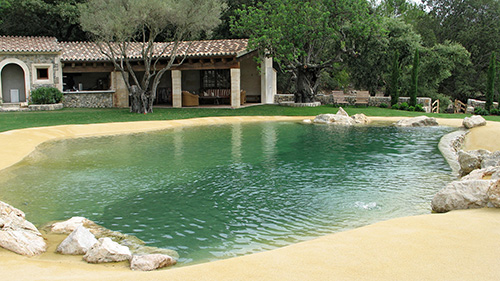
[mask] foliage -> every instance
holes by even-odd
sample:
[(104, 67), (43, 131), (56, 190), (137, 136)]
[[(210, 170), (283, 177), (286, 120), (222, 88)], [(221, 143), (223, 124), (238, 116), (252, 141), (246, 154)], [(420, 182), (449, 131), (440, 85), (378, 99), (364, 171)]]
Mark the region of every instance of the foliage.
[(41, 87), (31, 91), (30, 99), (30, 103), (35, 104), (52, 104), (59, 103), (62, 101), (63, 95), (61, 91), (59, 89), (51, 87)]
[(500, 115), (500, 110), (496, 108), (493, 108), (489, 111), (490, 115)]
[(485, 109), (489, 111), (492, 107), (495, 94), (495, 85), (494, 87), (496, 76), (496, 57), (494, 51), (491, 55), (490, 61), (488, 69), (487, 85), (486, 92), (486, 100)]
[(424, 108), (423, 108), (422, 104), (417, 104), (414, 109), (414, 111), (421, 112), (425, 112)]
[(270, 0), (257, 3), (255, 6), (246, 6), (236, 12), (237, 16), (233, 18), (231, 26), (234, 33), (249, 36), (249, 47), (258, 49), (264, 55), (272, 56), (282, 69), (292, 71), (296, 82), (296, 102), (308, 102), (313, 100), (320, 84), (319, 76), (323, 69), (332, 67), (333, 63), (342, 61), (343, 55), (356, 53), (356, 39), (365, 35), (368, 28), (367, 22), (370, 18), (368, 12), (368, 3), (364, 0), (324, 0), (310, 1), (288, 0)]
[(381, 108), (388, 108), (388, 105), (384, 103), (382, 103), (378, 106)]
[(420, 45), (421, 38), (412, 28), (412, 26), (397, 18), (386, 18), (375, 18), (371, 27), (369, 35), (358, 39), (357, 42), (359, 50), (355, 56), (349, 56), (346, 61), (351, 75), (353, 84), (358, 88), (368, 89), (372, 95), (384, 86), (389, 86), (387, 82), (391, 80), (392, 67), (394, 62), (394, 53), (399, 52), (399, 67), (407, 66), (411, 61), (412, 52)]
[(391, 109), (398, 110), (400, 109), (400, 104), (393, 104), (391, 107)]
[[(100, 49), (113, 63), (116, 69), (120, 70), (131, 95), (131, 111), (137, 113), (151, 113), (153, 109), (153, 102), (156, 97), (156, 90), (164, 73), (172, 67), (176, 58), (181, 55), (178, 51), (180, 41), (187, 39), (194, 35), (198, 35), (202, 32), (208, 32), (220, 22), (219, 17), (225, 6), (222, 0), (185, 0), (181, 1), (169, 0), (109, 0), (105, 1), (99, 0), (90, 0), (78, 7), (81, 14), (80, 22), (83, 29), (92, 34)], [(157, 67), (160, 58), (154, 55), (155, 50), (154, 43), (157, 38), (171, 31), (170, 38), (172, 42), (164, 45), (163, 53), (170, 49), (170, 56), (165, 66), (161, 68)], [(130, 57), (129, 53), (133, 47), (133, 40), (140, 37), (141, 59), (144, 69), (141, 79), (130, 63)]]
[(485, 93), (486, 89), (487, 71), (490, 53), (500, 49), (500, 1), (496, 0), (426, 0), (424, 3), (429, 11), (429, 15), (434, 18), (436, 24), (434, 29), (438, 42), (444, 42), (448, 40), (459, 43), (467, 49), (471, 54), (472, 66), (464, 69), (458, 68), (456, 72), (441, 87), (442, 92), (449, 94), (464, 101), (469, 97), (473, 97), (476, 92)]
[(400, 73), (399, 56), (399, 52), (396, 50), (393, 61), (392, 68), (391, 81), (388, 88), (388, 92), (391, 98), (391, 105), (397, 104), (399, 100), (399, 93)]
[(412, 68), (411, 85), (410, 93), (409, 94), (410, 98), (409, 105), (413, 106), (414, 107), (415, 106), (417, 101), (418, 87), (419, 67), (419, 52), (417, 48), (415, 51), (413, 64)]
[(86, 35), (78, 24), (79, 10), (78, 12), (77, 4), (85, 2), (85, 0), (60, 0), (56, 1), (52, 0), (0, 0), (0, 19), (2, 19), (0, 26), (0, 34), (6, 35), (27, 36), (53, 36), (62, 41), (79, 40), (86, 40)]
[(477, 115), (483, 115), (481, 116), (489, 115), (489, 111), (483, 108), (478, 107), (474, 109), (474, 114)]
[(442, 44), (437, 44), (430, 48), (422, 48), (420, 55), (419, 88), (419, 93), (423, 96), (427, 96), (429, 97), (437, 93), (442, 82), (451, 77), (455, 71), (468, 68), (471, 64), (470, 59), (470, 53), (460, 44), (447, 41)]
[(408, 110), (409, 108), (409, 104), (405, 102), (404, 102), (400, 104), (399, 109), (402, 110)]

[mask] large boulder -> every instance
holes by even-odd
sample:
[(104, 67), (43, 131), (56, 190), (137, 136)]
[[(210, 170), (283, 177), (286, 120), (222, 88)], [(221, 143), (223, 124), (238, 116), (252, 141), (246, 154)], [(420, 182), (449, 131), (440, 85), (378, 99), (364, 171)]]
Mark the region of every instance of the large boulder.
[(351, 117), (357, 125), (358, 124), (369, 124), (371, 121), (366, 115), (361, 113), (362, 114), (356, 114)]
[(478, 169), (474, 170), (467, 175), (461, 178), (461, 180), (486, 180), (490, 179), (492, 180), (496, 180), (500, 179), (500, 166), (495, 166), (497, 167), (489, 167), (481, 169)]
[(489, 151), (481, 149), (481, 150), (466, 151), (460, 150), (458, 153), (458, 162), (460, 166), (460, 170), (459, 172), (460, 176), (464, 176), (477, 169), (480, 169), (482, 164), (483, 159), (489, 155), (490, 153)]
[(453, 210), (464, 209), (479, 208), (486, 207), (489, 201), (489, 197), (488, 193), (490, 188), (494, 185), (498, 184), (498, 180), (462, 180), (460, 181), (454, 181), (450, 183), (436, 194), (432, 200), (432, 210), (439, 213), (446, 212)]
[(397, 127), (416, 127), (431, 126), (435, 126), (439, 125), (435, 118), (431, 117), (423, 116), (418, 116), (418, 117), (402, 119), (395, 123), (394, 125)]
[(465, 128), (470, 129), (475, 127), (482, 126), (486, 125), (486, 121), (482, 116), (478, 115), (472, 115), (474, 116), (464, 118), (463, 123), (462, 123)]
[(106, 237), (107, 238), (100, 238), (97, 243), (92, 246), (83, 257), (84, 260), (90, 263), (97, 263), (118, 262), (128, 260), (131, 258), (131, 253), (128, 247), (123, 246), (117, 243)]
[(152, 254), (148, 255), (134, 255), (131, 260), (130, 267), (132, 270), (149, 271), (158, 269), (176, 264), (176, 260), (171, 257), (167, 255), (157, 254)]
[(83, 217), (73, 217), (65, 221), (59, 222), (54, 223), (48, 226), (50, 232), (57, 234), (69, 234), (76, 230), (79, 226), (90, 226), (95, 224), (95, 223), (88, 219)]
[(496, 151), (491, 153), (490, 153), (483, 156), (481, 163), (481, 168), (485, 168), (492, 167), (500, 166), (500, 151)]
[(313, 121), (315, 123), (330, 124), (347, 126), (351, 126), (355, 124), (354, 120), (352, 118), (344, 116), (345, 115), (331, 114), (321, 114), (317, 116), (316, 117)]
[(94, 235), (86, 228), (82, 225), (78, 226), (66, 239), (61, 242), (56, 251), (59, 253), (69, 255), (82, 255), (86, 254), (91, 247), (98, 242)]
[(25, 219), (25, 214), (20, 210), (6, 203), (0, 201), (0, 247), (4, 248), (22, 255), (31, 256), (40, 254), (46, 251), (47, 246), (41, 234), (33, 224)]

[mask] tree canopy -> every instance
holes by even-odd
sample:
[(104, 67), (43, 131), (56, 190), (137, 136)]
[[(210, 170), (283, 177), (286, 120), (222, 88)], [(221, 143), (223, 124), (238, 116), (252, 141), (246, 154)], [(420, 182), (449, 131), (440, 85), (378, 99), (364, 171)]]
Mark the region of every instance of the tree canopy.
[(53, 36), (63, 41), (81, 40), (85, 40), (86, 36), (80, 27), (78, 22), (79, 14), (77, 4), (84, 2), (86, 0), (0, 0), (0, 34), (6, 35), (29, 36)]
[[(181, 40), (188, 39), (202, 32), (208, 32), (220, 23), (219, 18), (225, 4), (219, 0), (125, 0), (89, 0), (78, 7), (81, 14), (80, 21), (82, 28), (89, 33), (105, 55), (114, 63), (115, 67), (121, 71), (132, 98), (131, 111), (138, 113), (150, 113), (153, 109), (153, 102), (156, 96), (156, 89), (163, 74), (172, 67), (177, 56), (182, 55), (178, 53), (178, 47)], [(141, 62), (144, 67), (141, 71), (141, 75), (135, 70), (130, 58), (130, 53), (133, 47), (138, 45), (141, 50)], [(168, 35), (170, 43), (164, 45), (163, 50), (155, 50), (154, 43), (161, 34)], [(165, 53), (169, 49), (169, 59), (167, 64), (160, 68), (158, 64), (160, 58), (159, 54)]]
[(237, 17), (233, 20), (232, 31), (248, 36), (250, 48), (257, 48), (265, 55), (272, 56), (282, 69), (293, 73), (297, 84), (296, 101), (301, 102), (310, 102), (316, 94), (321, 70), (330, 67), (336, 62), (342, 61), (343, 56), (347, 54), (355, 55), (357, 51), (356, 44), (356, 39), (365, 35), (368, 29), (369, 9), (368, 1), (362, 0), (314, 0), (310, 1), (288, 0), (270, 0), (257, 3), (255, 6), (245, 6), (237, 12)]

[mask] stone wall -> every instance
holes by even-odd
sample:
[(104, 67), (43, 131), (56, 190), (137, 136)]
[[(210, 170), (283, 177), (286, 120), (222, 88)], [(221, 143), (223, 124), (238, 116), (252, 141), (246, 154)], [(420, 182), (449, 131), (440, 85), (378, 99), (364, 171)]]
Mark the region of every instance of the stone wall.
[[(390, 106), (391, 101), (390, 97), (381, 96), (369, 97), (369, 106), (377, 107), (384, 103)], [(279, 94), (275, 96), (275, 103), (285, 103), (294, 102), (294, 94)], [(321, 102), (321, 104), (334, 104), (334, 99), (333, 95), (318, 94), (316, 97), (316, 101)], [(424, 108), (429, 108), (430, 111), (432, 99), (425, 97), (418, 97), (417, 100), (417, 104), (422, 104)], [(344, 95), (345, 99), (348, 105), (355, 105), (356, 97), (355, 95)], [(406, 102), (408, 103), (410, 99), (409, 97), (400, 97), (399, 104)]]
[(113, 108), (113, 99), (114, 91), (106, 91), (104, 92), (65, 92), (63, 100), (64, 107), (71, 108)]
[[(486, 102), (484, 101), (473, 99), (468, 99), (467, 103), (467, 107), (477, 108), (481, 108), (485, 109), (485, 106)], [(493, 102), (493, 108), (498, 108), (498, 104), (497, 102)]]

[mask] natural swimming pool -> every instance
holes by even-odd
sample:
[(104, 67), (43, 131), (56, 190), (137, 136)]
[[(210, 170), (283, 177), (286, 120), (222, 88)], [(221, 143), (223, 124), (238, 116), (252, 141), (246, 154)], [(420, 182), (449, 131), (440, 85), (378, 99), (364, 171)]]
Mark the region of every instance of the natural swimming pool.
[(339, 127), (306, 125), (288, 122), (266, 122), (189, 128), (144, 134), (59, 141), (45, 144), (43, 148), (19, 164), (1, 172), (0, 198), (22, 209), (30, 220), (37, 223), (79, 215), (87, 217), (112, 229), (135, 235), (154, 246), (171, 248), (179, 252), (183, 263), (206, 261), (265, 250), (394, 217), (428, 213), (430, 200), (435, 192), (451, 179), (451, 171), (437, 149), (437, 144), (441, 136), (454, 129), (441, 127), (400, 129), (392, 127)]

